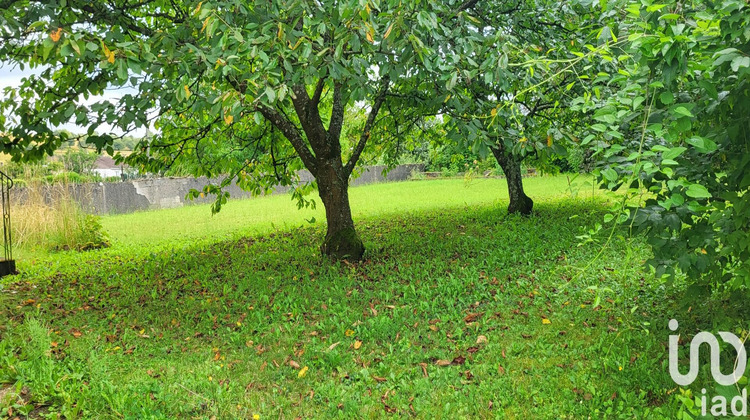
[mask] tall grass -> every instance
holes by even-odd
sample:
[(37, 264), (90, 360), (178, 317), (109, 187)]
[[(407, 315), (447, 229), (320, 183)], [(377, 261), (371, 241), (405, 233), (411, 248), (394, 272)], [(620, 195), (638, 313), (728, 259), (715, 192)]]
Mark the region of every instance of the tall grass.
[(31, 250), (39, 249), (50, 250), (84, 250), (108, 246), (107, 237), (103, 234), (98, 217), (85, 213), (73, 197), (70, 184), (64, 181), (53, 184), (43, 184), (29, 176), (26, 187), (12, 190), (11, 219), (13, 247)]

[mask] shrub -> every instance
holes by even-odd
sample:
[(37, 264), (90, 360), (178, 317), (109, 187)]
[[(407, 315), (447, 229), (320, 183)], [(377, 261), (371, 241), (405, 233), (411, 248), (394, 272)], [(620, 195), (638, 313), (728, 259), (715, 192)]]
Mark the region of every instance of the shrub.
[(110, 244), (97, 216), (86, 214), (72, 197), (69, 186), (63, 183), (44, 185), (38, 182), (33, 182), (25, 190), (14, 190), (14, 200), (11, 206), (11, 223), (13, 246), (18, 247), (32, 249), (40, 247), (49, 250), (85, 250), (106, 247)]

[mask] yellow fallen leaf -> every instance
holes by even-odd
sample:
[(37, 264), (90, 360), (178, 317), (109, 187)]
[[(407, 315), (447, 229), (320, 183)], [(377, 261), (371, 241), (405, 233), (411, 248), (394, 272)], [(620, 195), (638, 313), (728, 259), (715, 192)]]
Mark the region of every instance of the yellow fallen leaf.
[(354, 335), (356, 333), (353, 330), (349, 329), (350, 330), (346, 330), (345, 335), (348, 337), (350, 337)]
[(303, 378), (307, 373), (309, 369), (306, 365), (305, 367), (304, 367), (300, 370), (298, 374), (298, 378)]
[(545, 318), (543, 318), (542, 321), (542, 323), (546, 325), (547, 324), (551, 324), (551, 321), (549, 319)]
[(355, 350), (359, 350), (361, 348), (362, 344), (362, 342), (358, 340), (356, 340), (353, 347), (354, 347)]

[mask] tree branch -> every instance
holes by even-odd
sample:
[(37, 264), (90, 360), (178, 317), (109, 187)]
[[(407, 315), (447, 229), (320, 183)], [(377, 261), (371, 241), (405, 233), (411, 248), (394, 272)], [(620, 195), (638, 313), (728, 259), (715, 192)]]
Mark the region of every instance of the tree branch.
[(386, 75), (381, 81), (381, 86), (372, 106), (359, 141), (345, 168), (346, 177), (350, 176), (366, 145), (381, 107), (385, 101), (390, 84), (390, 78)]
[(299, 155), (304, 165), (313, 175), (317, 177), (317, 171), (316, 158), (307, 146), (297, 129), (288, 119), (273, 109), (259, 104), (256, 109), (277, 128), (287, 139), (291, 143), (295, 150)]

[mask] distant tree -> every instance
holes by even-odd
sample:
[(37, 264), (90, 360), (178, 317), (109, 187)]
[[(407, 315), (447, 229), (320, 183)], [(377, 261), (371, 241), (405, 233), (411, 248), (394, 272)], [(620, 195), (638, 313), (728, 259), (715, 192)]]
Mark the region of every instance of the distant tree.
[[(479, 20), (476, 27), (484, 33), (483, 42), (474, 50), (462, 52), (467, 57), (456, 64), (460, 67), (452, 84), (452, 95), (446, 98), (442, 111), (448, 115), (449, 137), (481, 156), (493, 155), (506, 176), (510, 201), (508, 208), (509, 213), (531, 214), (534, 201), (524, 192), (521, 165), (524, 160), (533, 160), (536, 164), (549, 168), (551, 160), (556, 156), (565, 156), (569, 145), (573, 144), (572, 127), (567, 127), (569, 109), (565, 103), (576, 96), (570, 90), (577, 87), (571, 72), (559, 71), (570, 64), (571, 52), (581, 47), (582, 27), (588, 18), (575, 3), (540, 0), (523, 0), (508, 4), (500, 2), (479, 2), (471, 9)], [(462, 69), (477, 67), (482, 71), (475, 75)], [(537, 65), (543, 66), (542, 71), (534, 71)]]
[(74, 172), (81, 175), (90, 175), (95, 167), (95, 163), (99, 156), (97, 153), (82, 149), (70, 149), (69, 147), (61, 157), (61, 159), (64, 169), (69, 172)]

